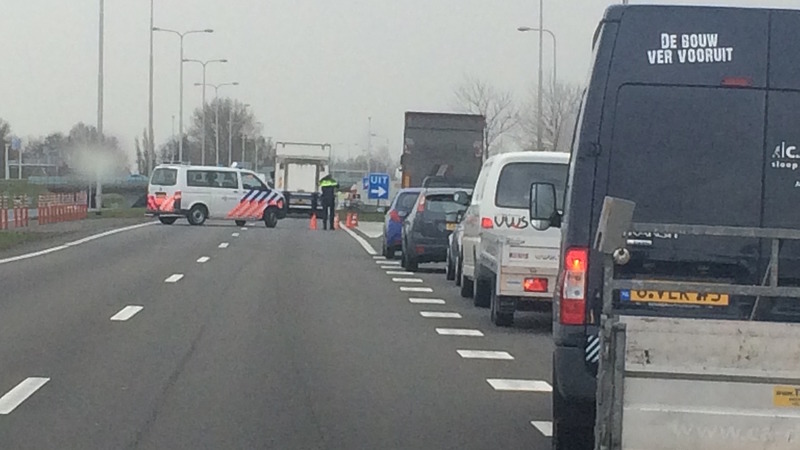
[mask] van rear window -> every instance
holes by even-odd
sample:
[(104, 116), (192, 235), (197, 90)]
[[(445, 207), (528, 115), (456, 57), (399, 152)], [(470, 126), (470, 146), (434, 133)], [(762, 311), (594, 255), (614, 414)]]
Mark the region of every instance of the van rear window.
[(172, 186), (176, 185), (177, 179), (177, 169), (161, 168), (157, 168), (153, 173), (151, 179), (150, 184), (154, 185), (165, 186)]
[(555, 185), (557, 193), (557, 200), (560, 208), (563, 203), (564, 193), (566, 182), (568, 166), (564, 164), (532, 163), (508, 163), (502, 170), (498, 182), (495, 203), (497, 207), (523, 209), (528, 209), (530, 202), (530, 191), (532, 183), (551, 183)]

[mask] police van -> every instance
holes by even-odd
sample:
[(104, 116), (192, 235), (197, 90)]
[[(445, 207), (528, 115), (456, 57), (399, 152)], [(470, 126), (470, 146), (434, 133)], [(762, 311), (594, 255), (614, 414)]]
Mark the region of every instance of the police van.
[[(597, 335), (602, 303), (603, 258), (593, 245), (605, 196), (612, 196), (636, 202), (633, 222), (797, 229), (800, 225), (800, 150), (800, 128), (796, 117), (800, 106), (800, 11), (713, 7), (620, 5), (609, 8), (595, 33), (593, 65), (587, 90), (582, 101), (573, 145), (563, 216), (556, 211), (542, 211), (540, 217), (554, 216), (551, 225), (562, 229), (560, 285), (554, 297), (553, 418), (553, 446), (557, 449), (592, 449), (597, 365), (600, 348)], [(629, 233), (630, 260), (614, 267), (617, 278), (730, 283), (762, 285), (770, 254), (768, 243), (758, 239), (734, 240), (730, 238)], [(713, 306), (702, 303), (698, 294), (616, 291), (614, 306), (630, 314), (747, 320), (758, 304), (754, 297), (733, 296)], [(800, 245), (786, 242), (781, 250), (780, 277), (783, 283), (800, 282)], [(763, 300), (757, 320), (799, 320), (800, 313), (786, 300)]]
[(197, 166), (174, 164), (163, 164), (155, 167), (148, 186), (146, 215), (158, 218), (161, 223), (169, 225), (175, 223), (177, 219), (185, 217), (191, 225), (201, 225), (208, 219), (234, 220), (238, 226), (243, 226), (248, 221), (264, 221), (267, 228), (274, 228), (280, 219), (286, 217), (284, 197), (279, 191), (272, 189), (254, 172), (234, 167)]

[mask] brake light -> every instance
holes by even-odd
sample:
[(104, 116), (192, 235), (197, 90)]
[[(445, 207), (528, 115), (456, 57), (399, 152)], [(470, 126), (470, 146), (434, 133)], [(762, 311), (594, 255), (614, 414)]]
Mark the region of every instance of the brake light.
[(417, 209), (418, 212), (424, 212), (425, 210), (426, 197), (424, 195), (420, 195), (420, 197)]
[(525, 278), (523, 282), (523, 287), (525, 292), (529, 292), (546, 293), (548, 290), (548, 278)]
[(493, 227), (493, 222), (491, 218), (487, 217), (483, 217), (481, 220), (481, 227), (484, 229), (492, 229)]
[(748, 87), (753, 86), (753, 79), (749, 77), (725, 77), (722, 81), (723, 86)]
[(400, 222), (402, 221), (400, 216), (398, 212), (396, 210), (392, 210), (390, 213), (390, 220), (394, 222)]
[(560, 309), (560, 323), (567, 325), (581, 325), (585, 323), (586, 307), (586, 286), (588, 263), (588, 249), (584, 248), (571, 248), (567, 250), (564, 263), (564, 275), (561, 294)]

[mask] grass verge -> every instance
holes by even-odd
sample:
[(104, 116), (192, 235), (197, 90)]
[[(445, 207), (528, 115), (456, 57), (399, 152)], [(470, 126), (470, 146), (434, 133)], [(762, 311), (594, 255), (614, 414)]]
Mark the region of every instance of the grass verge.
[(55, 236), (57, 233), (34, 232), (26, 231), (0, 231), (0, 250), (4, 250), (29, 242), (41, 240)]

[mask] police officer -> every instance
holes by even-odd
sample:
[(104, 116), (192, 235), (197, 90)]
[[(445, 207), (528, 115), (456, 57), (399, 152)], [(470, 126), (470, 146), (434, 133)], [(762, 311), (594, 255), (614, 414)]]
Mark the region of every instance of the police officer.
[(336, 190), (339, 187), (338, 182), (329, 175), (327, 175), (321, 179), (319, 184), (321, 189), (321, 200), (323, 211), (323, 227), (327, 230), (329, 224), (331, 230), (334, 230), (334, 219), (336, 199)]

